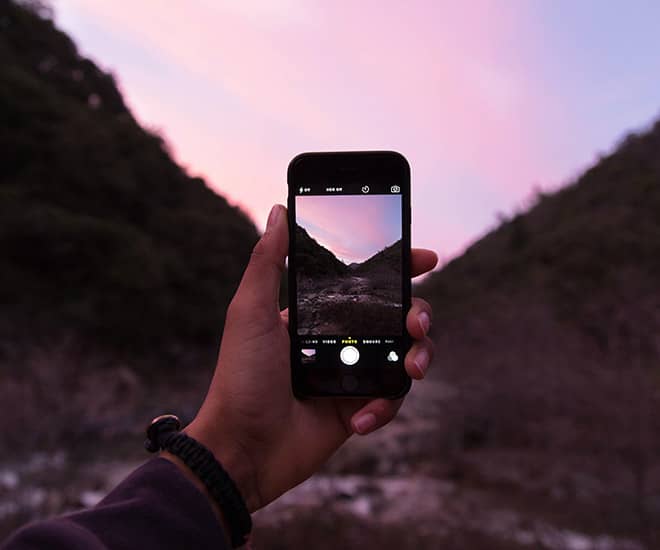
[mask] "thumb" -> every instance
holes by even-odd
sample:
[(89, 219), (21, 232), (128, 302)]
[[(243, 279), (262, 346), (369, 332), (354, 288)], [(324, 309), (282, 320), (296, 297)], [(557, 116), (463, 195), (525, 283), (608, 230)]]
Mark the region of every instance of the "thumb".
[(240, 310), (244, 307), (249, 310), (271, 310), (279, 316), (279, 295), (280, 283), (288, 250), (288, 230), (286, 208), (281, 205), (274, 205), (269, 215), (265, 232), (255, 246), (249, 262), (232, 303), (234, 307), (238, 305)]

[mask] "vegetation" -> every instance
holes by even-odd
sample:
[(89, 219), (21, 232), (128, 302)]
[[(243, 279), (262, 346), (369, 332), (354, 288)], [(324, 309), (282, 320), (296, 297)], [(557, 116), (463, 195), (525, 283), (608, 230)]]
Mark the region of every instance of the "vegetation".
[(436, 303), (442, 320), (464, 319), (467, 314), (479, 316), (488, 306), (486, 297), (494, 293), (510, 299), (522, 295), (549, 306), (552, 317), (584, 336), (586, 343), (605, 353), (620, 345), (632, 346), (635, 338), (645, 357), (657, 357), (657, 337), (660, 327), (658, 282), (660, 278), (660, 121), (646, 133), (627, 137), (614, 153), (602, 159), (574, 183), (552, 195), (538, 194), (536, 205), (528, 212), (519, 214), (468, 248), (465, 253), (428, 279), (421, 290)]
[[(660, 545), (660, 475), (660, 178), (660, 122), (643, 133), (630, 136), (571, 185), (551, 195), (540, 195), (531, 210), (503, 223), (423, 283), (418, 291), (432, 302), (435, 311), (434, 338), (441, 352), (441, 379), (455, 389), (458, 397), (447, 404), (440, 436), (458, 462), (453, 475), (480, 480), (487, 465), (482, 463), (477, 474), (470, 465), (475, 454), (515, 449), (518, 474), (539, 467), (538, 454), (552, 457), (552, 472), (575, 472), (575, 456), (584, 457), (583, 475), (608, 488), (597, 503), (594, 499), (585, 509), (593, 513), (590, 523), (603, 530), (616, 524), (637, 535), (649, 549)], [(531, 480), (517, 483), (522, 489), (538, 483)], [(579, 497), (567, 497), (563, 503), (577, 502)]]
[(0, 3), (0, 148), (3, 160), (0, 164), (0, 245), (4, 264), (0, 274), (0, 339), (5, 347), (74, 333), (92, 346), (151, 355), (187, 347), (215, 347), (226, 309), (258, 233), (246, 216), (210, 189), (203, 180), (188, 176), (171, 158), (161, 137), (141, 128), (127, 108), (112, 76), (78, 53), (73, 42), (48, 19), (10, 1)]

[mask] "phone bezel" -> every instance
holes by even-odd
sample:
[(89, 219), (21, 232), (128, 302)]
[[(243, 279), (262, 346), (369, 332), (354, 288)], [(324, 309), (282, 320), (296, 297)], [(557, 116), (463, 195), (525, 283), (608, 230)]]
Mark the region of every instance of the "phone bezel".
[[(398, 366), (348, 367), (308, 367), (300, 364), (298, 352), (294, 345), (296, 335), (297, 321), (294, 236), (295, 222), (295, 190), (307, 182), (314, 183), (326, 180), (333, 183), (350, 182), (386, 181), (401, 187), (402, 207), (402, 344), (403, 357), (410, 348), (411, 341), (407, 331), (405, 319), (411, 303), (410, 245), (411, 233), (411, 192), (409, 164), (402, 154), (392, 151), (355, 151), (351, 152), (310, 152), (299, 154), (290, 162), (287, 175), (288, 187), (289, 258), (288, 263), (289, 323), (291, 358), (291, 376), (293, 392), (298, 398), (321, 397), (383, 397), (394, 399), (404, 396), (411, 388), (411, 380), (403, 366), (403, 360)], [(356, 377), (356, 388), (350, 392), (342, 387), (342, 380), (346, 375)]]

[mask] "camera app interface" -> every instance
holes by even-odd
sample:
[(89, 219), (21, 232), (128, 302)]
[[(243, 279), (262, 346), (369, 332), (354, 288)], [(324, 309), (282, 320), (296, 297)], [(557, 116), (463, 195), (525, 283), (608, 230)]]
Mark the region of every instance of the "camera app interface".
[(295, 252), (297, 323), (296, 329), (302, 365), (384, 366), (401, 363), (400, 352), (403, 327), (402, 295), (402, 199), (399, 186), (353, 184), (337, 187), (322, 185), (315, 187), (300, 187), (296, 192)]

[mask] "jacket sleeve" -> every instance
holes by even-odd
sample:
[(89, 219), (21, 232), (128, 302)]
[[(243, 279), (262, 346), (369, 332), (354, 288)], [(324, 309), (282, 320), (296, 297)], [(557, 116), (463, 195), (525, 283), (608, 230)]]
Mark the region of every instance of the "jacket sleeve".
[(138, 548), (142, 550), (158, 549), (162, 550), (191, 548), (200, 549), (227, 550), (228, 546), (224, 532), (205, 496), (168, 460), (157, 457), (138, 468), (110, 493), (95, 507), (76, 513), (27, 525), (17, 532), (1, 546), (1, 550), (29, 550), (38, 549), (61, 550), (125, 550)]

